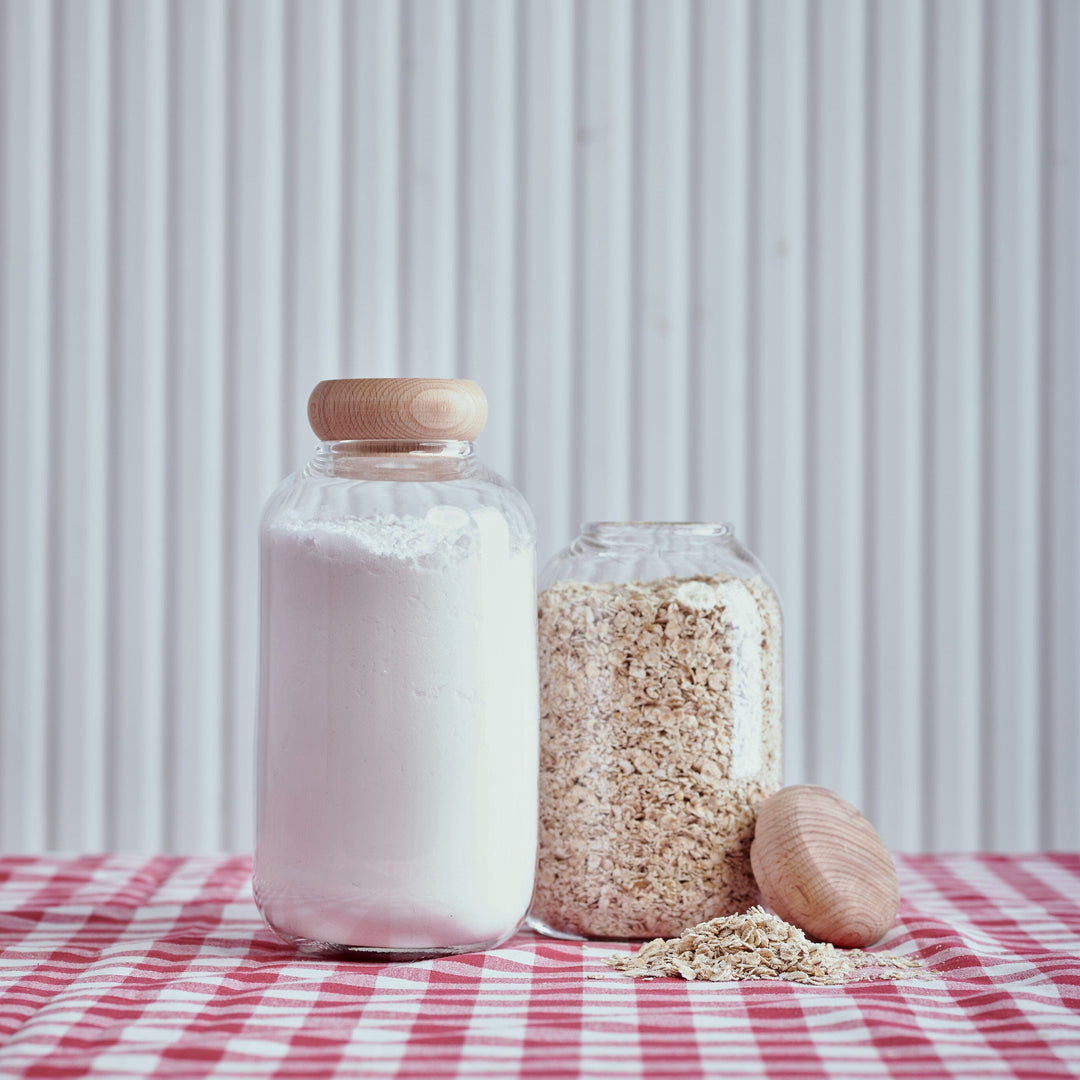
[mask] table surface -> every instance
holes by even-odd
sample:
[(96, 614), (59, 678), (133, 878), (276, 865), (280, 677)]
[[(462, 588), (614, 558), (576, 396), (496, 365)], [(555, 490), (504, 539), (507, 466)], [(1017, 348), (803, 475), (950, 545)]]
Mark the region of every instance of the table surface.
[(615, 946), (551, 941), (523, 931), (503, 947), (479, 954), (412, 964), (366, 964), (299, 959), (263, 926), (250, 899), (250, 859), (107, 856), (0, 858), (0, 1076), (152, 1075), (169, 1076), (668, 1076), (1080, 1076), (1080, 854), (1017, 856), (898, 856), (902, 895), (900, 918), (884, 947), (924, 957), (936, 974), (931, 981), (854, 983), (843, 987), (805, 987), (783, 982), (691, 983), (680, 979), (630, 980), (600, 962)]

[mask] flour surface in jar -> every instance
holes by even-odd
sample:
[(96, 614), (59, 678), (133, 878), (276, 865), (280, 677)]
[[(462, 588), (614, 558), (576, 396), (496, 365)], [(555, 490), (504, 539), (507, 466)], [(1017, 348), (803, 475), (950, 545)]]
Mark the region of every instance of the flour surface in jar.
[(537, 927), (559, 934), (615, 939), (672, 936), (701, 921), (741, 911), (760, 901), (748, 859), (757, 805), (781, 784), (781, 618), (777, 599), (765, 580), (722, 573), (619, 583), (557, 582), (541, 594), (539, 604), (541, 743), (539, 860), (530, 917)]

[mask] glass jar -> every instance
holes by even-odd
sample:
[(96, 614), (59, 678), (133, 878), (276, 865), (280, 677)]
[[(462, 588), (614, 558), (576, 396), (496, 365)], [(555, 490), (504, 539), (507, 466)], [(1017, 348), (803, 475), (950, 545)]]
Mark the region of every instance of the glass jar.
[(530, 925), (555, 937), (634, 939), (674, 936), (700, 921), (740, 911), (760, 901), (748, 858), (758, 804), (781, 785), (782, 625), (778, 599), (761, 565), (725, 525), (678, 523), (599, 523), (585, 526), (580, 536), (547, 565), (540, 579), (539, 624), (541, 711), (540, 828), (537, 880), (530, 912)]
[(534, 523), (519, 492), (477, 460), (473, 442), (487, 415), (480, 387), (462, 380), (385, 379), (324, 382), (313, 392), (308, 414), (321, 443), (305, 467), (284, 481), (268, 501), (261, 524), (261, 634), (257, 769), (257, 834), (253, 886), (258, 907), (274, 932), (307, 953), (412, 959), (487, 948), (509, 937), (524, 920), (533, 884), (536, 851), (538, 716)]

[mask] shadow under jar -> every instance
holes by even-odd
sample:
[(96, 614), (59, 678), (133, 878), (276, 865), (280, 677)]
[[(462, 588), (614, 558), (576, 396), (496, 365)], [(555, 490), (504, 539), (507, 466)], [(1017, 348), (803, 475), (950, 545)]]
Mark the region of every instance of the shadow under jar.
[(748, 861), (757, 806), (781, 785), (782, 623), (779, 601), (760, 563), (735, 537), (729, 525), (685, 523), (598, 523), (585, 526), (580, 536), (548, 564), (540, 578), (539, 631), (541, 714), (539, 858), (529, 924), (557, 938), (639, 939), (672, 936), (701, 921), (746, 909), (761, 900)]

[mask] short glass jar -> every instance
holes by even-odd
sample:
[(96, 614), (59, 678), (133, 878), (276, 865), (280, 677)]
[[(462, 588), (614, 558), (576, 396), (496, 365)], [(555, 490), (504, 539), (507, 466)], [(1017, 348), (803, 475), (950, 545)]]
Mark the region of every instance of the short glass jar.
[(540, 578), (539, 631), (541, 709), (540, 823), (538, 868), (529, 921), (536, 929), (555, 937), (637, 939), (677, 935), (689, 926), (761, 902), (748, 859), (758, 804), (781, 786), (782, 622), (778, 598), (760, 563), (724, 524), (670, 523), (598, 523), (584, 526), (581, 535), (547, 565)]
[(258, 796), (254, 891), (259, 909), (275, 933), (307, 953), (413, 959), (491, 947), (511, 935), (524, 919), (532, 889), (536, 850), (538, 718), (534, 525), (529, 508), (512, 486), (478, 462), (472, 441), (487, 415), (483, 394), (475, 384), (456, 380), (338, 380), (316, 388), (309, 411), (321, 443), (307, 465), (282, 483), (266, 505), (261, 527), (261, 661), (257, 777)]

